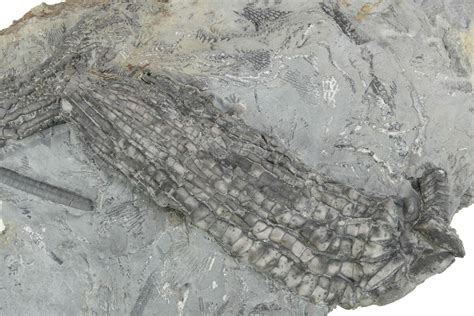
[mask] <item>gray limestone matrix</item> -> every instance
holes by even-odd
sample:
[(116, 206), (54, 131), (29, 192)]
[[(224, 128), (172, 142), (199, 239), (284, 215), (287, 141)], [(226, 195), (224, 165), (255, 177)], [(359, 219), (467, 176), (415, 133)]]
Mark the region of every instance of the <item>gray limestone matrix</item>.
[[(386, 85), (376, 74), (370, 36), (358, 29), (343, 11), (350, 1), (327, 2), (299, 9), (292, 3), (242, 4), (225, 13), (209, 18), (192, 16), (213, 9), (211, 4), (147, 1), (140, 4), (91, 2), (85, 5), (82, 15), (71, 18), (58, 29), (46, 33), (44, 43), (51, 51), (44, 61), (4, 75), (0, 82), (0, 142), (4, 145), (37, 134), (56, 125), (67, 123), (77, 132), (92, 160), (109, 172), (122, 175), (149, 196), (157, 206), (170, 209), (186, 218), (188, 222), (208, 233), (230, 256), (262, 273), (309, 302), (333, 308), (338, 305), (348, 309), (375, 304), (387, 304), (405, 295), (427, 278), (446, 269), (456, 258), (464, 255), (463, 246), (449, 222), (460, 207), (471, 203), (472, 161), (468, 159), (464, 169), (451, 171), (433, 161), (419, 160), (409, 167), (426, 150), (428, 118), (413, 87)], [(276, 122), (269, 131), (245, 116), (249, 102), (238, 98), (239, 90), (252, 90), (257, 113), (267, 112), (267, 118), (288, 117), (286, 110), (278, 111), (278, 105), (292, 99), (273, 100), (276, 109), (271, 109), (272, 91), (291, 88), (300, 99), (293, 104), (310, 105), (313, 98), (323, 99), (326, 109), (319, 114), (323, 117), (333, 110), (336, 114), (312, 129), (320, 134), (305, 135), (299, 126), (305, 125), (302, 113), (284, 133)], [(370, 105), (365, 117), (359, 115), (359, 127), (349, 128), (336, 135), (330, 122), (338, 120), (336, 96), (340, 89), (334, 76), (318, 81), (323, 69), (316, 54), (296, 53), (312, 43), (320, 46), (334, 68), (339, 70), (349, 90), (356, 94), (359, 87), (353, 80), (362, 80), (366, 89), (362, 102)], [(343, 173), (317, 166), (317, 155), (310, 164), (307, 157), (320, 148), (366, 155), (395, 189), (377, 191), (377, 186), (367, 180), (368, 188), (339, 179)], [(370, 84), (348, 72), (334, 60), (332, 45), (312, 31), (324, 28), (318, 19), (324, 18), (334, 23), (334, 32), (339, 32), (355, 47), (362, 47), (360, 53), (370, 66)], [(1, 168), (1, 182), (45, 199), (87, 211), (91, 203), (89, 199)], [(177, 42), (166, 47), (164, 35), (151, 45), (153, 34), (140, 31), (155, 19), (179, 19), (168, 23), (180, 25), (187, 16), (194, 21), (195, 34), (191, 41), (186, 31), (176, 28)], [(385, 158), (351, 136), (361, 130), (386, 131), (392, 144)], [(398, 90), (409, 89), (414, 115), (420, 121), (412, 127), (396, 121), (397, 105)], [(49, 19), (57, 18), (79, 9), (74, 1), (38, 11)], [(325, 143), (321, 148), (315, 142), (299, 159), (296, 155), (308, 137), (320, 137)], [(383, 2), (361, 7), (354, 20), (360, 22)], [(456, 69), (468, 69), (468, 58), (458, 55)], [(219, 17), (236, 20), (226, 30)], [(219, 96), (226, 87), (237, 92), (229, 97)], [(327, 150), (320, 150), (321, 161), (331, 161)], [(472, 138), (464, 151), (469, 159), (473, 147)], [(164, 50), (156, 57), (149, 57), (156, 48)], [(258, 99), (264, 99), (265, 110), (260, 109)], [(131, 49), (123, 47), (132, 36)], [(381, 118), (371, 117), (376, 111), (383, 113)], [(395, 9), (383, 6), (385, 15)], [(229, 54), (231, 44), (240, 48)], [(398, 151), (396, 158), (390, 158), (390, 151)], [(452, 177), (460, 178), (456, 183), (449, 182)], [(16, 24), (5, 32), (15, 32)], [(270, 49), (258, 48), (265, 42)], [(204, 43), (207, 51), (196, 47)]]

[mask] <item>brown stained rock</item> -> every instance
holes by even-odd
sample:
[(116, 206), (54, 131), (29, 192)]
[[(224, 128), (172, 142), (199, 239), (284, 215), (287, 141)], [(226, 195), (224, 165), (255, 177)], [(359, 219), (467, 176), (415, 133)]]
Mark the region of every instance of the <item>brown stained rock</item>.
[(51, 5), (43, 3), (33, 8), (22, 17), (18, 20), (14, 20), (11, 26), (7, 28), (0, 31), (0, 36), (16, 32), (31, 19), (36, 18), (40, 19), (44, 19), (53, 17), (57, 16), (66, 11), (71, 10), (82, 8), (89, 8), (94, 6), (108, 3), (111, 0), (65, 0), (67, 1)]

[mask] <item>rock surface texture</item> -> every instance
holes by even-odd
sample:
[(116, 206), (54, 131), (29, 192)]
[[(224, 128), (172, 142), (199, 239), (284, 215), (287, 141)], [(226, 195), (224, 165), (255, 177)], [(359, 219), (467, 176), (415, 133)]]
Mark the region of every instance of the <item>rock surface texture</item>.
[(474, 5), (469, 1), (267, 1), (74, 1), (37, 7), (0, 34), (0, 156), (0, 195), (6, 228), (0, 236), (2, 298), (0, 304), (1, 313), (40, 313), (162, 315), (270, 315), (324, 315), (337, 306), (349, 309), (376, 304), (387, 304), (404, 296), (429, 277), (443, 271), (465, 251), (450, 222), (458, 210), (474, 202), (474, 103), (473, 99), (474, 29), (469, 18), (474, 17)]

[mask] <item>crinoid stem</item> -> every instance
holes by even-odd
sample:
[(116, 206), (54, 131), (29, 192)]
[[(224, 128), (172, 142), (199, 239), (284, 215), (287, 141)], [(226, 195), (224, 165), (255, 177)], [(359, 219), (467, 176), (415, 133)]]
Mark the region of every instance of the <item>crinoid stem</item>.
[(59, 204), (82, 210), (87, 211), (91, 211), (93, 208), (93, 202), (89, 199), (81, 196), (71, 191), (56, 187), (49, 184), (26, 177), (17, 173), (17, 172), (4, 168), (0, 167), (0, 182), (11, 187), (53, 202)]

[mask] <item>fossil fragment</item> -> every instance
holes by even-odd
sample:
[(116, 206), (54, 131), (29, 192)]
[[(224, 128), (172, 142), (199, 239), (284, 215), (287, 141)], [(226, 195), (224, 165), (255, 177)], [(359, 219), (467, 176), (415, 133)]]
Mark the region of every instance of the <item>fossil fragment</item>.
[(89, 199), (88, 199), (68, 190), (62, 189), (43, 182), (32, 179), (19, 174), (17, 172), (1, 167), (0, 168), (0, 182), (14, 188), (53, 202), (75, 208), (87, 211), (91, 211), (93, 208), (93, 202)]

